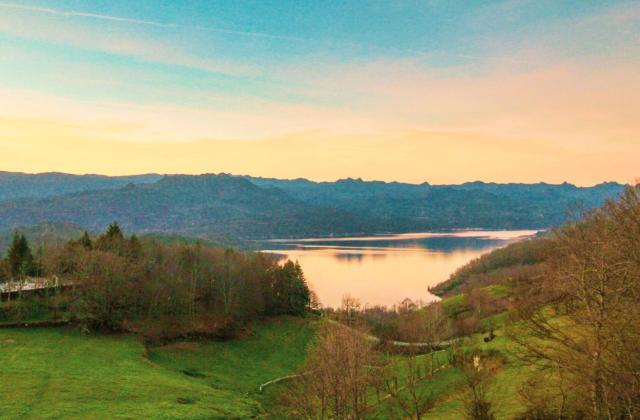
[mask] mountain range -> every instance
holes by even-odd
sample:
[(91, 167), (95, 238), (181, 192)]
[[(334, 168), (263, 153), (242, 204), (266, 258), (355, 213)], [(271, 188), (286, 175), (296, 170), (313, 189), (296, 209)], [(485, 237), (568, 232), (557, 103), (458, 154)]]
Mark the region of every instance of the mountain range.
[(587, 209), (601, 205), (605, 199), (617, 197), (624, 189), (623, 184), (605, 183), (590, 187), (579, 187), (569, 184), (499, 184), (476, 182), (454, 185), (414, 184), (346, 179), (333, 182), (315, 182), (304, 179), (286, 180), (222, 174), (188, 175), (166, 175), (150, 174), (122, 177), (112, 177), (97, 175), (75, 175), (55, 173), (31, 174), (0, 172), (0, 228), (4, 230), (46, 222), (69, 223), (91, 231), (99, 231), (113, 221), (118, 221), (125, 230), (142, 233), (174, 233), (211, 239), (229, 238), (256, 239), (326, 235), (343, 235), (472, 228), (489, 229), (543, 229), (563, 222), (571, 210)]

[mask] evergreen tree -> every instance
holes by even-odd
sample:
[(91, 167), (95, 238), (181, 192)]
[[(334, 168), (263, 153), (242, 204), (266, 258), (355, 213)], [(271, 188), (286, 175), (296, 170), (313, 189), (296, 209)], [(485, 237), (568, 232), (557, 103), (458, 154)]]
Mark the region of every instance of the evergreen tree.
[(90, 238), (88, 234), (89, 233), (85, 231), (83, 235), (79, 240), (79, 244), (87, 250), (89, 250), (93, 249), (93, 243)]
[(119, 226), (117, 222), (114, 222), (109, 225), (105, 234), (106, 237), (110, 238), (119, 239), (123, 239), (124, 237), (122, 231)]
[(299, 264), (288, 260), (284, 265), (277, 270), (274, 287), (275, 306), (274, 311), (277, 314), (303, 315), (309, 307), (311, 299), (311, 294)]
[(16, 231), (13, 236), (12, 243), (7, 256), (10, 274), (13, 279), (18, 279), (24, 276), (33, 274), (34, 268), (34, 261), (32, 253), (25, 236)]
[(108, 227), (105, 233), (100, 236), (96, 241), (95, 248), (103, 251), (112, 252), (118, 255), (125, 255), (126, 242), (123, 234), (117, 222), (112, 222)]
[(303, 315), (310, 306), (311, 299), (311, 295), (300, 264), (296, 260), (292, 272), (292, 287), (291, 287), (289, 300), (291, 313), (295, 315)]

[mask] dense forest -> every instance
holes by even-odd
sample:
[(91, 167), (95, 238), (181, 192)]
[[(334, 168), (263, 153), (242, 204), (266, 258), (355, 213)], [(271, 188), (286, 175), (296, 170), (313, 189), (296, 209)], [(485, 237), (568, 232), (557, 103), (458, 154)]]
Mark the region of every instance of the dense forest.
[(166, 339), (188, 336), (233, 336), (252, 321), (271, 315), (304, 315), (311, 305), (311, 294), (299, 265), (290, 261), (280, 264), (273, 258), (259, 253), (238, 252), (232, 249), (206, 246), (199, 243), (166, 245), (152, 238), (140, 239), (134, 235), (126, 237), (117, 224), (113, 223), (99, 237), (91, 238), (86, 232), (80, 238), (33, 251), (23, 233), (16, 232), (4, 259), (0, 263), (0, 284), (3, 290), (0, 317), (3, 321), (24, 322), (34, 318), (79, 323), (93, 330), (129, 331), (139, 333), (150, 339)]
[(144, 175), (129, 177), (79, 176), (60, 174), (44, 174), (36, 175), (0, 173), (0, 231), (46, 222), (72, 224), (96, 233), (113, 220), (118, 220), (124, 229), (138, 234), (151, 233), (173, 233), (224, 242), (240, 239), (251, 239), (407, 232), (468, 228), (496, 229), (547, 228), (563, 222), (571, 210), (598, 207), (607, 199), (617, 197), (625, 187), (613, 182), (586, 188), (565, 184), (489, 184), (477, 182), (458, 185), (443, 185), (391, 183), (350, 179), (318, 183), (306, 180), (281, 180), (209, 174), (196, 176), (176, 175)]

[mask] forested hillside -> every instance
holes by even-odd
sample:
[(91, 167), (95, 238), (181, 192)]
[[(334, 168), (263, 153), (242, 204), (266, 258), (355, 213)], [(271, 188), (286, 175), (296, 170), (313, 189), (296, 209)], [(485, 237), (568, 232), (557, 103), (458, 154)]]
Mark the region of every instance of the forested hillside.
[(260, 188), (245, 179), (223, 175), (203, 175), (199, 176), (167, 176), (154, 183), (128, 186), (118, 189), (91, 191), (49, 198), (12, 200), (0, 202), (0, 228), (9, 228), (45, 220), (72, 223), (95, 232), (116, 219), (126, 230), (138, 232), (167, 232), (206, 237), (233, 236), (244, 238), (259, 238), (285, 236), (302, 236), (334, 233), (339, 234), (370, 231), (377, 225), (366, 219), (337, 209), (312, 206), (296, 200), (279, 189)]
[(147, 175), (128, 177), (79, 176), (60, 174), (31, 175), (3, 173), (0, 177), (0, 230), (9, 230), (19, 226), (27, 226), (47, 221), (75, 225), (94, 232), (116, 219), (128, 230), (140, 233), (172, 233), (216, 240), (255, 239), (325, 235), (348, 235), (472, 228), (489, 229), (542, 229), (562, 223), (571, 211), (599, 206), (608, 198), (615, 198), (623, 191), (623, 185), (607, 183), (583, 189), (569, 184), (489, 184), (477, 182), (458, 185), (441, 185), (370, 182), (352, 179), (318, 183), (306, 180), (281, 180), (209, 174), (196, 176), (178, 175), (165, 176)]
[(283, 180), (264, 178), (249, 178), (254, 184), (265, 187), (276, 187), (309, 204), (332, 206), (371, 217), (383, 219), (395, 217), (409, 220), (414, 229), (442, 229), (472, 227), (492, 229), (501, 228), (544, 228), (562, 223), (570, 211), (601, 206), (605, 199), (617, 197), (625, 187), (616, 183), (603, 183), (593, 187), (581, 188), (571, 184), (501, 184), (477, 182), (454, 185), (409, 184), (396, 182), (364, 181), (360, 179), (346, 179), (333, 182), (313, 182), (305, 179)]
[[(514, 374), (518, 375), (520, 404), (524, 413), (518, 418), (535, 419), (558, 418), (636, 418), (640, 412), (638, 396), (640, 392), (640, 312), (640, 187), (627, 189), (622, 197), (584, 215), (581, 219), (564, 224), (545, 236), (514, 244), (481, 257), (458, 270), (450, 279), (432, 291), (446, 297), (442, 304), (449, 316), (467, 333), (477, 331), (490, 332), (489, 342), (499, 324), (511, 354), (518, 356), (511, 364)], [(508, 318), (496, 315), (507, 309)]]

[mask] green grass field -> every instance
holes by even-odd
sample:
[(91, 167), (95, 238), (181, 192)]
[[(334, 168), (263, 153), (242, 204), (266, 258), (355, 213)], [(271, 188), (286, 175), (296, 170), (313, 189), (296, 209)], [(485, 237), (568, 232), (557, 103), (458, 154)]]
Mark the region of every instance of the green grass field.
[(302, 320), (282, 320), (256, 327), (255, 335), (245, 339), (223, 342), (184, 343), (151, 350), (148, 357), (146, 348), (133, 336), (83, 335), (72, 329), (53, 328), (47, 329), (0, 329), (0, 419), (54, 418), (181, 418), (185, 419), (240, 418), (252, 417), (264, 412), (263, 404), (269, 404), (268, 396), (257, 395), (258, 385), (280, 375), (291, 373), (304, 358), (307, 345), (313, 336), (313, 324)]
[(265, 324), (256, 329), (253, 335), (245, 339), (222, 342), (211, 341), (178, 343), (150, 350), (149, 357), (153, 362), (174, 372), (185, 374), (214, 389), (231, 390), (259, 402), (266, 407), (272, 406), (274, 394), (273, 388), (265, 388), (264, 392), (259, 392), (259, 386), (270, 380), (292, 374), (303, 362), (314, 335), (314, 322), (302, 319), (292, 318)]
[[(258, 324), (250, 337), (223, 342), (210, 341), (182, 342), (148, 349), (134, 336), (84, 335), (71, 328), (0, 329), (0, 419), (58, 418), (178, 418), (182, 419), (245, 418), (262, 416), (269, 412), (283, 384), (276, 384), (259, 393), (259, 385), (275, 378), (291, 374), (301, 365), (313, 340), (316, 320), (290, 318)], [(462, 342), (463, 348), (496, 349), (505, 357), (505, 363), (491, 381), (490, 396), (498, 418), (512, 418), (524, 409), (517, 392), (528, 373), (512, 355), (514, 345), (498, 327), (496, 338), (488, 344), (483, 341), (484, 334), (477, 334)], [(425, 385), (436, 399), (436, 405), (426, 418), (457, 419), (464, 417), (462, 375), (460, 371), (447, 365), (447, 352), (438, 352), (435, 366), (442, 368)], [(385, 400), (374, 409), (378, 418), (385, 418), (393, 401)], [(503, 327), (504, 315), (496, 316), (496, 324)], [(399, 370), (403, 368), (402, 356), (393, 356), (399, 359)], [(425, 364), (431, 355), (422, 355)]]
[[(516, 356), (518, 349), (517, 345), (505, 335), (507, 313), (503, 312), (481, 320), (484, 322), (488, 322), (497, 327), (495, 331), (496, 337), (488, 343), (484, 342), (485, 334), (476, 334), (462, 341), (461, 345), (462, 349), (477, 349), (483, 351), (495, 350), (505, 359), (501, 368), (489, 381), (488, 396), (497, 419), (510, 419), (520, 414), (526, 409), (520, 393), (523, 384), (531, 374), (530, 367), (524, 366)], [(428, 418), (441, 419), (459, 419), (465, 417), (464, 408), (464, 388), (459, 382), (456, 387), (443, 395), (429, 414)]]
[[(440, 351), (435, 353), (434, 358), (434, 365), (437, 369), (433, 377), (429, 379), (421, 385), (421, 394), (437, 400), (441, 400), (447, 398), (452, 389), (456, 387), (461, 380), (461, 372), (457, 369), (453, 368), (448, 365), (448, 357), (446, 351)], [(397, 402), (392, 398), (387, 397), (382, 399), (381, 403), (374, 402), (372, 418), (396, 418), (403, 413), (398, 409)], [(409, 402), (407, 391), (402, 389), (406, 384), (406, 369), (407, 371), (406, 357), (402, 356), (394, 356), (396, 359), (398, 385), (400, 389), (400, 394)], [(422, 364), (425, 371), (429, 370), (431, 354), (425, 354), (417, 357), (416, 363)], [(424, 418), (430, 418), (428, 415)]]

